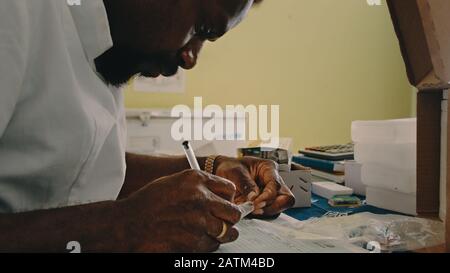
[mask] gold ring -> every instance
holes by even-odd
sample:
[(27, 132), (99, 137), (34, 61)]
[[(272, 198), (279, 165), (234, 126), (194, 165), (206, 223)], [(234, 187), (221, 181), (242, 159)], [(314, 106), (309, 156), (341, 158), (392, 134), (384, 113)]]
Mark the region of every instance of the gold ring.
[(228, 228), (227, 224), (224, 222), (223, 221), (223, 225), (221, 234), (219, 236), (215, 237), (220, 240), (221, 239), (226, 235)]

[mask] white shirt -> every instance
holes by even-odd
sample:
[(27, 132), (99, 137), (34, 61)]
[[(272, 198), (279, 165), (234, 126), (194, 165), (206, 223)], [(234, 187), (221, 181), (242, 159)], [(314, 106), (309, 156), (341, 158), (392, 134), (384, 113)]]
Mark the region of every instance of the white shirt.
[(125, 118), (122, 94), (118, 89), (109, 88), (94, 71), (93, 60), (112, 46), (106, 11), (102, 0), (82, 0), (82, 5), (69, 7), (66, 0), (0, 0), (0, 213), (17, 212), (51, 208), (116, 199), (123, 184), (125, 173)]

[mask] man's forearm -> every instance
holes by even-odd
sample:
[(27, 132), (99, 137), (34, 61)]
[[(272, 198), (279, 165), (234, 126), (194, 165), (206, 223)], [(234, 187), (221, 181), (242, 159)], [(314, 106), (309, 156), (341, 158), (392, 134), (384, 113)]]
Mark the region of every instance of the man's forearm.
[(119, 207), (121, 202), (108, 201), (98, 203), (55, 209), (13, 214), (0, 214), (0, 252), (67, 252), (66, 247), (67, 243), (71, 241), (76, 241), (80, 243), (82, 252), (127, 251), (126, 241), (123, 234), (122, 224), (120, 225), (118, 219), (123, 219), (122, 211)]
[[(190, 168), (188, 161), (185, 156), (173, 157), (159, 157), (126, 153), (126, 160), (127, 168), (125, 181), (120, 194), (119, 199), (125, 198), (125, 197), (138, 190), (150, 182), (159, 178), (177, 173)], [(201, 168), (203, 168), (206, 158), (200, 157), (198, 159)]]
[[(12, 214), (0, 214), (0, 252), (66, 252), (67, 242), (76, 241), (80, 243), (82, 252), (112, 252), (116, 251), (123, 252), (129, 250), (126, 235), (126, 227), (120, 224), (121, 219), (126, 218), (127, 214), (121, 205), (124, 201), (108, 201), (98, 203), (54, 209)], [(154, 180), (163, 176), (167, 176), (190, 168), (185, 157), (155, 157), (127, 154), (127, 169), (126, 178), (119, 199), (122, 199)], [(205, 158), (199, 158), (200, 165), (204, 166)]]

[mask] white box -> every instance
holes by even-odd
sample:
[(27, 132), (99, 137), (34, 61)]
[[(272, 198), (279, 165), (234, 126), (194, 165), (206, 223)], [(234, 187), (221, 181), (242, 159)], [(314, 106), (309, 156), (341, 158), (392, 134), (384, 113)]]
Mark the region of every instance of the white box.
[(333, 182), (313, 182), (312, 185), (312, 192), (317, 195), (327, 199), (331, 199), (335, 196), (344, 195), (350, 195), (354, 194), (352, 189), (338, 184)]
[(416, 194), (408, 194), (382, 189), (371, 187), (366, 187), (366, 200), (367, 204), (380, 208), (402, 213), (410, 215), (417, 215), (416, 210)]
[(352, 141), (358, 143), (416, 143), (417, 119), (413, 118), (411, 119), (385, 120), (381, 121), (354, 121), (352, 124)]
[(398, 169), (391, 168), (380, 164), (372, 163), (367, 163), (362, 165), (361, 176), (362, 182), (366, 185), (372, 187), (380, 188), (388, 190), (396, 191), (408, 194), (412, 193), (416, 193), (416, 170), (407, 171)]
[(354, 149), (355, 156), (355, 160), (359, 163), (365, 164), (366, 163), (379, 163), (393, 168), (409, 170), (416, 170), (416, 153), (417, 147), (416, 143), (356, 143)]
[(359, 163), (355, 161), (346, 161), (345, 164), (345, 186), (350, 188), (353, 189), (354, 193), (360, 195), (365, 196), (366, 194), (366, 185), (363, 184), (361, 177), (361, 171), (362, 165)]
[(293, 207), (296, 208), (307, 207), (311, 207), (311, 202), (312, 178), (310, 170), (297, 170), (295, 171), (286, 172), (280, 171), (280, 175), (283, 179), (285, 183), (291, 190), (295, 197), (296, 201)]

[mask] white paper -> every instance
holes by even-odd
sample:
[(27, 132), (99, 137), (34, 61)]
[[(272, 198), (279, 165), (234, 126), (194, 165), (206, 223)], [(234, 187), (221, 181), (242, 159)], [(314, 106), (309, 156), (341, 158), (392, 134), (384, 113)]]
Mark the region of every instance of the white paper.
[(344, 253), (367, 252), (343, 241), (312, 235), (309, 240), (307, 234), (301, 234), (297, 231), (278, 224), (266, 222), (258, 220), (243, 220), (237, 225), (240, 235), (237, 241), (227, 244), (221, 246), (217, 253)]

